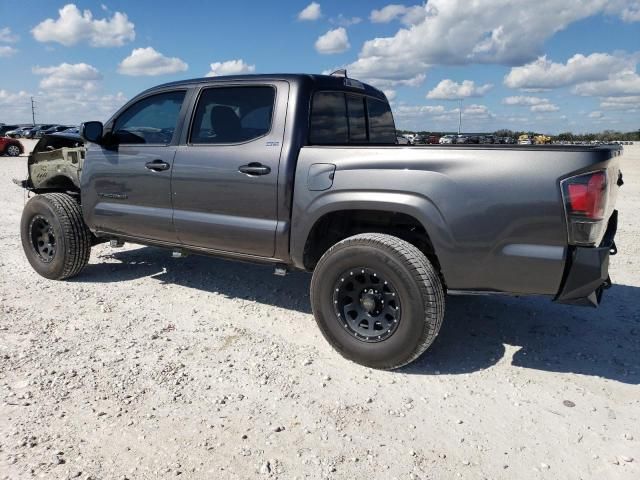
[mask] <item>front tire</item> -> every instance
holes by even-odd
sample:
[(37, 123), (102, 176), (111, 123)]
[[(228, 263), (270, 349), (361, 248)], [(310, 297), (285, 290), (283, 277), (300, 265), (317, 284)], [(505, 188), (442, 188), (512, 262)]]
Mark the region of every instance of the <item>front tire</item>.
[(35, 196), (27, 202), (23, 211), (21, 222), (21, 236), (23, 249), (30, 264), (37, 273), (46, 278), (54, 280), (61, 280), (75, 276), (86, 266), (90, 258), (91, 242), (90, 232), (84, 222), (80, 206), (71, 196), (61, 193), (50, 193)]
[(425, 255), (412, 244), (391, 235), (372, 233), (352, 236), (331, 247), (321, 258), (314, 271), (311, 284), (311, 300), (313, 312), (320, 330), (329, 343), (344, 357), (367, 367), (389, 370), (399, 368), (417, 359), (434, 341), (440, 329), (444, 316), (444, 293), (442, 283), (437, 273)]

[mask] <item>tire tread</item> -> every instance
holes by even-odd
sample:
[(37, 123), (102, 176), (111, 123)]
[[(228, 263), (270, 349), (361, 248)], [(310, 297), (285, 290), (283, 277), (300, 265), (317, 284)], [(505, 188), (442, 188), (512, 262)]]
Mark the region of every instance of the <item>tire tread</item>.
[[(408, 266), (422, 293), (423, 302), (425, 309), (425, 318), (424, 327), (419, 341), (416, 346), (403, 361), (384, 368), (390, 370), (397, 369), (414, 361), (426, 351), (436, 338), (441, 327), (444, 316), (445, 298), (441, 280), (437, 272), (425, 255), (417, 247), (406, 241), (392, 235), (379, 233), (361, 233), (347, 238), (337, 243), (327, 250), (318, 263), (329, 261), (333, 253), (340, 249), (355, 245), (381, 248), (398, 257)], [(314, 283), (320, 279), (312, 278), (312, 293), (314, 290)], [(323, 335), (329, 340), (328, 336), (320, 324)]]

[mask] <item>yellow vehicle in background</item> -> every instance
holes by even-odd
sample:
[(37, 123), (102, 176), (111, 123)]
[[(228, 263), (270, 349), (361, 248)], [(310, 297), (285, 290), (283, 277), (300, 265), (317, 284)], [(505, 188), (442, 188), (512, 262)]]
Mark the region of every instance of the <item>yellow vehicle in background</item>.
[(532, 143), (531, 137), (527, 134), (523, 134), (518, 137), (518, 144), (521, 145), (532, 145), (533, 141)]
[(539, 145), (550, 144), (552, 140), (551, 137), (541, 134), (542, 135), (537, 135), (533, 137), (533, 142), (535, 145)]

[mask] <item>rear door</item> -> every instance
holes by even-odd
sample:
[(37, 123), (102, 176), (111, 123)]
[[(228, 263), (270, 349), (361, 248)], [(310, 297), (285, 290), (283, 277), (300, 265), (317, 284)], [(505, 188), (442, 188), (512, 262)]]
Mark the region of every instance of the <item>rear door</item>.
[(189, 246), (266, 257), (274, 256), (277, 218), (278, 171), (282, 146), (289, 87), (286, 82), (274, 82), (267, 84), (246, 84), (203, 87), (198, 96), (185, 144), (178, 147), (173, 170), (172, 184), (174, 213), (174, 222), (181, 242)]
[(148, 95), (126, 108), (115, 120), (109, 135), (112, 141), (108, 147), (92, 145), (88, 150), (82, 177), (83, 211), (90, 227), (102, 232), (174, 243), (178, 242), (172, 219), (171, 190), (171, 173), (178, 139), (186, 90), (174, 90)]

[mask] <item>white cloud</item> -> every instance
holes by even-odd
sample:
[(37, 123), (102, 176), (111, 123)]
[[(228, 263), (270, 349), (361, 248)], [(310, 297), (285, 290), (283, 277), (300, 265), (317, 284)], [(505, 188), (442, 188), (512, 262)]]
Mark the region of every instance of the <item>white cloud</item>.
[(118, 67), (118, 72), (125, 75), (136, 76), (151, 76), (175, 73), (188, 70), (188, 66), (184, 61), (176, 57), (167, 57), (162, 54), (151, 47), (134, 49), (130, 55), (121, 61)]
[(0, 89), (0, 105), (5, 106), (11, 106), (16, 105), (20, 103), (29, 99), (30, 95), (25, 91), (20, 91), (16, 93), (12, 93), (4, 89)]
[(370, 19), (372, 23), (388, 23), (397, 19), (399, 19), (404, 25), (414, 25), (423, 21), (427, 15), (424, 6), (418, 5), (409, 7), (399, 4), (390, 4), (379, 10), (373, 10), (370, 15)]
[(313, 21), (318, 20), (322, 16), (320, 3), (312, 2), (299, 13), (297, 18), (301, 21)]
[(603, 117), (604, 116), (603, 112), (599, 111), (593, 111), (588, 114), (589, 119), (590, 118), (595, 119), (599, 119)]
[(387, 89), (383, 91), (388, 101), (391, 102), (397, 97), (397, 93), (395, 90), (391, 89)]
[(488, 107), (484, 105), (473, 104), (463, 109), (463, 116), (467, 116), (484, 119), (493, 118), (495, 115), (490, 111)]
[(11, 29), (8, 27), (3, 27), (5, 28), (0, 28), (0, 42), (5, 43), (13, 43), (18, 42), (19, 38), (17, 35), (12, 34)]
[(549, 103), (549, 99), (545, 98), (536, 97), (530, 96), (511, 96), (503, 99), (502, 103), (506, 105), (521, 106), (532, 106), (542, 104)]
[(547, 113), (559, 111), (560, 109), (559, 107), (553, 104), (549, 103), (542, 103), (544, 104), (534, 105), (530, 108), (532, 112), (537, 112), (541, 113), (542, 112)]
[(376, 38), (365, 42), (356, 61), (347, 67), (349, 71), (356, 72), (360, 79), (367, 81), (371, 79), (408, 79), (425, 72), (431, 65), (462, 65), (480, 63), (518, 65), (535, 60), (542, 53), (545, 42), (555, 34), (575, 22), (598, 14), (623, 15), (626, 8), (636, 4), (636, 0), (539, 0), (532, 9), (530, 0), (488, 0), (473, 2), (466, 0), (431, 0), (419, 8), (424, 9), (424, 19), (408, 28), (402, 28), (390, 37)]
[(511, 96), (503, 99), (502, 102), (504, 105), (515, 106), (523, 106), (530, 107), (531, 112), (545, 113), (559, 111), (559, 107), (551, 103), (549, 99), (545, 98), (530, 96)]
[(71, 64), (67, 63), (63, 63), (57, 66), (43, 67), (37, 66), (33, 68), (33, 74), (45, 76), (40, 82), (40, 88), (45, 90), (66, 91), (80, 90), (86, 92), (95, 91), (98, 87), (99, 82), (103, 78), (100, 72), (94, 67), (85, 63)]
[(255, 72), (255, 65), (250, 65), (246, 63), (241, 59), (238, 59), (221, 62), (210, 63), (211, 71), (205, 75), (208, 77), (230, 75), (249, 74)]
[(73, 4), (66, 4), (59, 12), (59, 17), (55, 20), (50, 18), (45, 20), (32, 29), (32, 33), (35, 39), (40, 42), (56, 42), (66, 46), (72, 46), (85, 41), (94, 47), (104, 47), (121, 46), (135, 39), (135, 27), (125, 13), (115, 12), (111, 18), (94, 19), (90, 10), (81, 11)]
[(630, 5), (624, 9), (621, 16), (624, 21), (629, 23), (634, 22), (640, 22), (640, 3), (636, 3)]
[(346, 29), (342, 27), (330, 30), (318, 38), (315, 44), (315, 47), (319, 54), (332, 54), (341, 53), (350, 48), (350, 45)]
[(21, 91), (14, 93), (4, 90), (0, 90), (0, 103), (5, 121), (13, 123), (31, 123), (31, 106), (30, 97), (34, 96), (37, 102), (36, 121), (47, 123), (59, 123), (73, 125), (89, 120), (98, 120), (105, 121), (120, 107), (128, 100), (121, 92), (114, 94), (102, 94), (77, 90), (47, 90), (43, 92), (33, 92)]
[(425, 116), (432, 115), (441, 115), (447, 112), (444, 106), (438, 105), (439, 106), (424, 105), (420, 106), (400, 105), (394, 111), (394, 116), (403, 117)]
[(600, 108), (608, 110), (626, 111), (633, 110), (640, 110), (640, 95), (638, 96), (607, 97), (601, 99)]
[(551, 62), (545, 55), (531, 63), (518, 67), (512, 68), (503, 81), (507, 87), (524, 89), (555, 88), (591, 81), (606, 80), (612, 72), (618, 72), (630, 67), (630, 60), (605, 53), (594, 53), (588, 56), (577, 54), (570, 58), (566, 64)]
[(17, 49), (14, 48), (10, 46), (0, 46), (0, 58), (6, 57), (4, 58), (10, 57), (17, 53)]
[(582, 96), (625, 96), (640, 95), (640, 76), (635, 71), (629, 70), (613, 75), (607, 80), (587, 82), (577, 85), (572, 89), (572, 93)]
[(331, 18), (330, 23), (340, 26), (347, 27), (354, 25), (360, 24), (362, 22), (362, 18), (356, 16), (352, 17), (346, 17), (342, 14), (340, 14), (335, 18)]
[(444, 79), (436, 87), (427, 93), (427, 98), (432, 99), (454, 100), (472, 97), (480, 97), (487, 93), (494, 85), (488, 84), (475, 86), (475, 81), (465, 80), (461, 83), (457, 83), (449, 79)]

